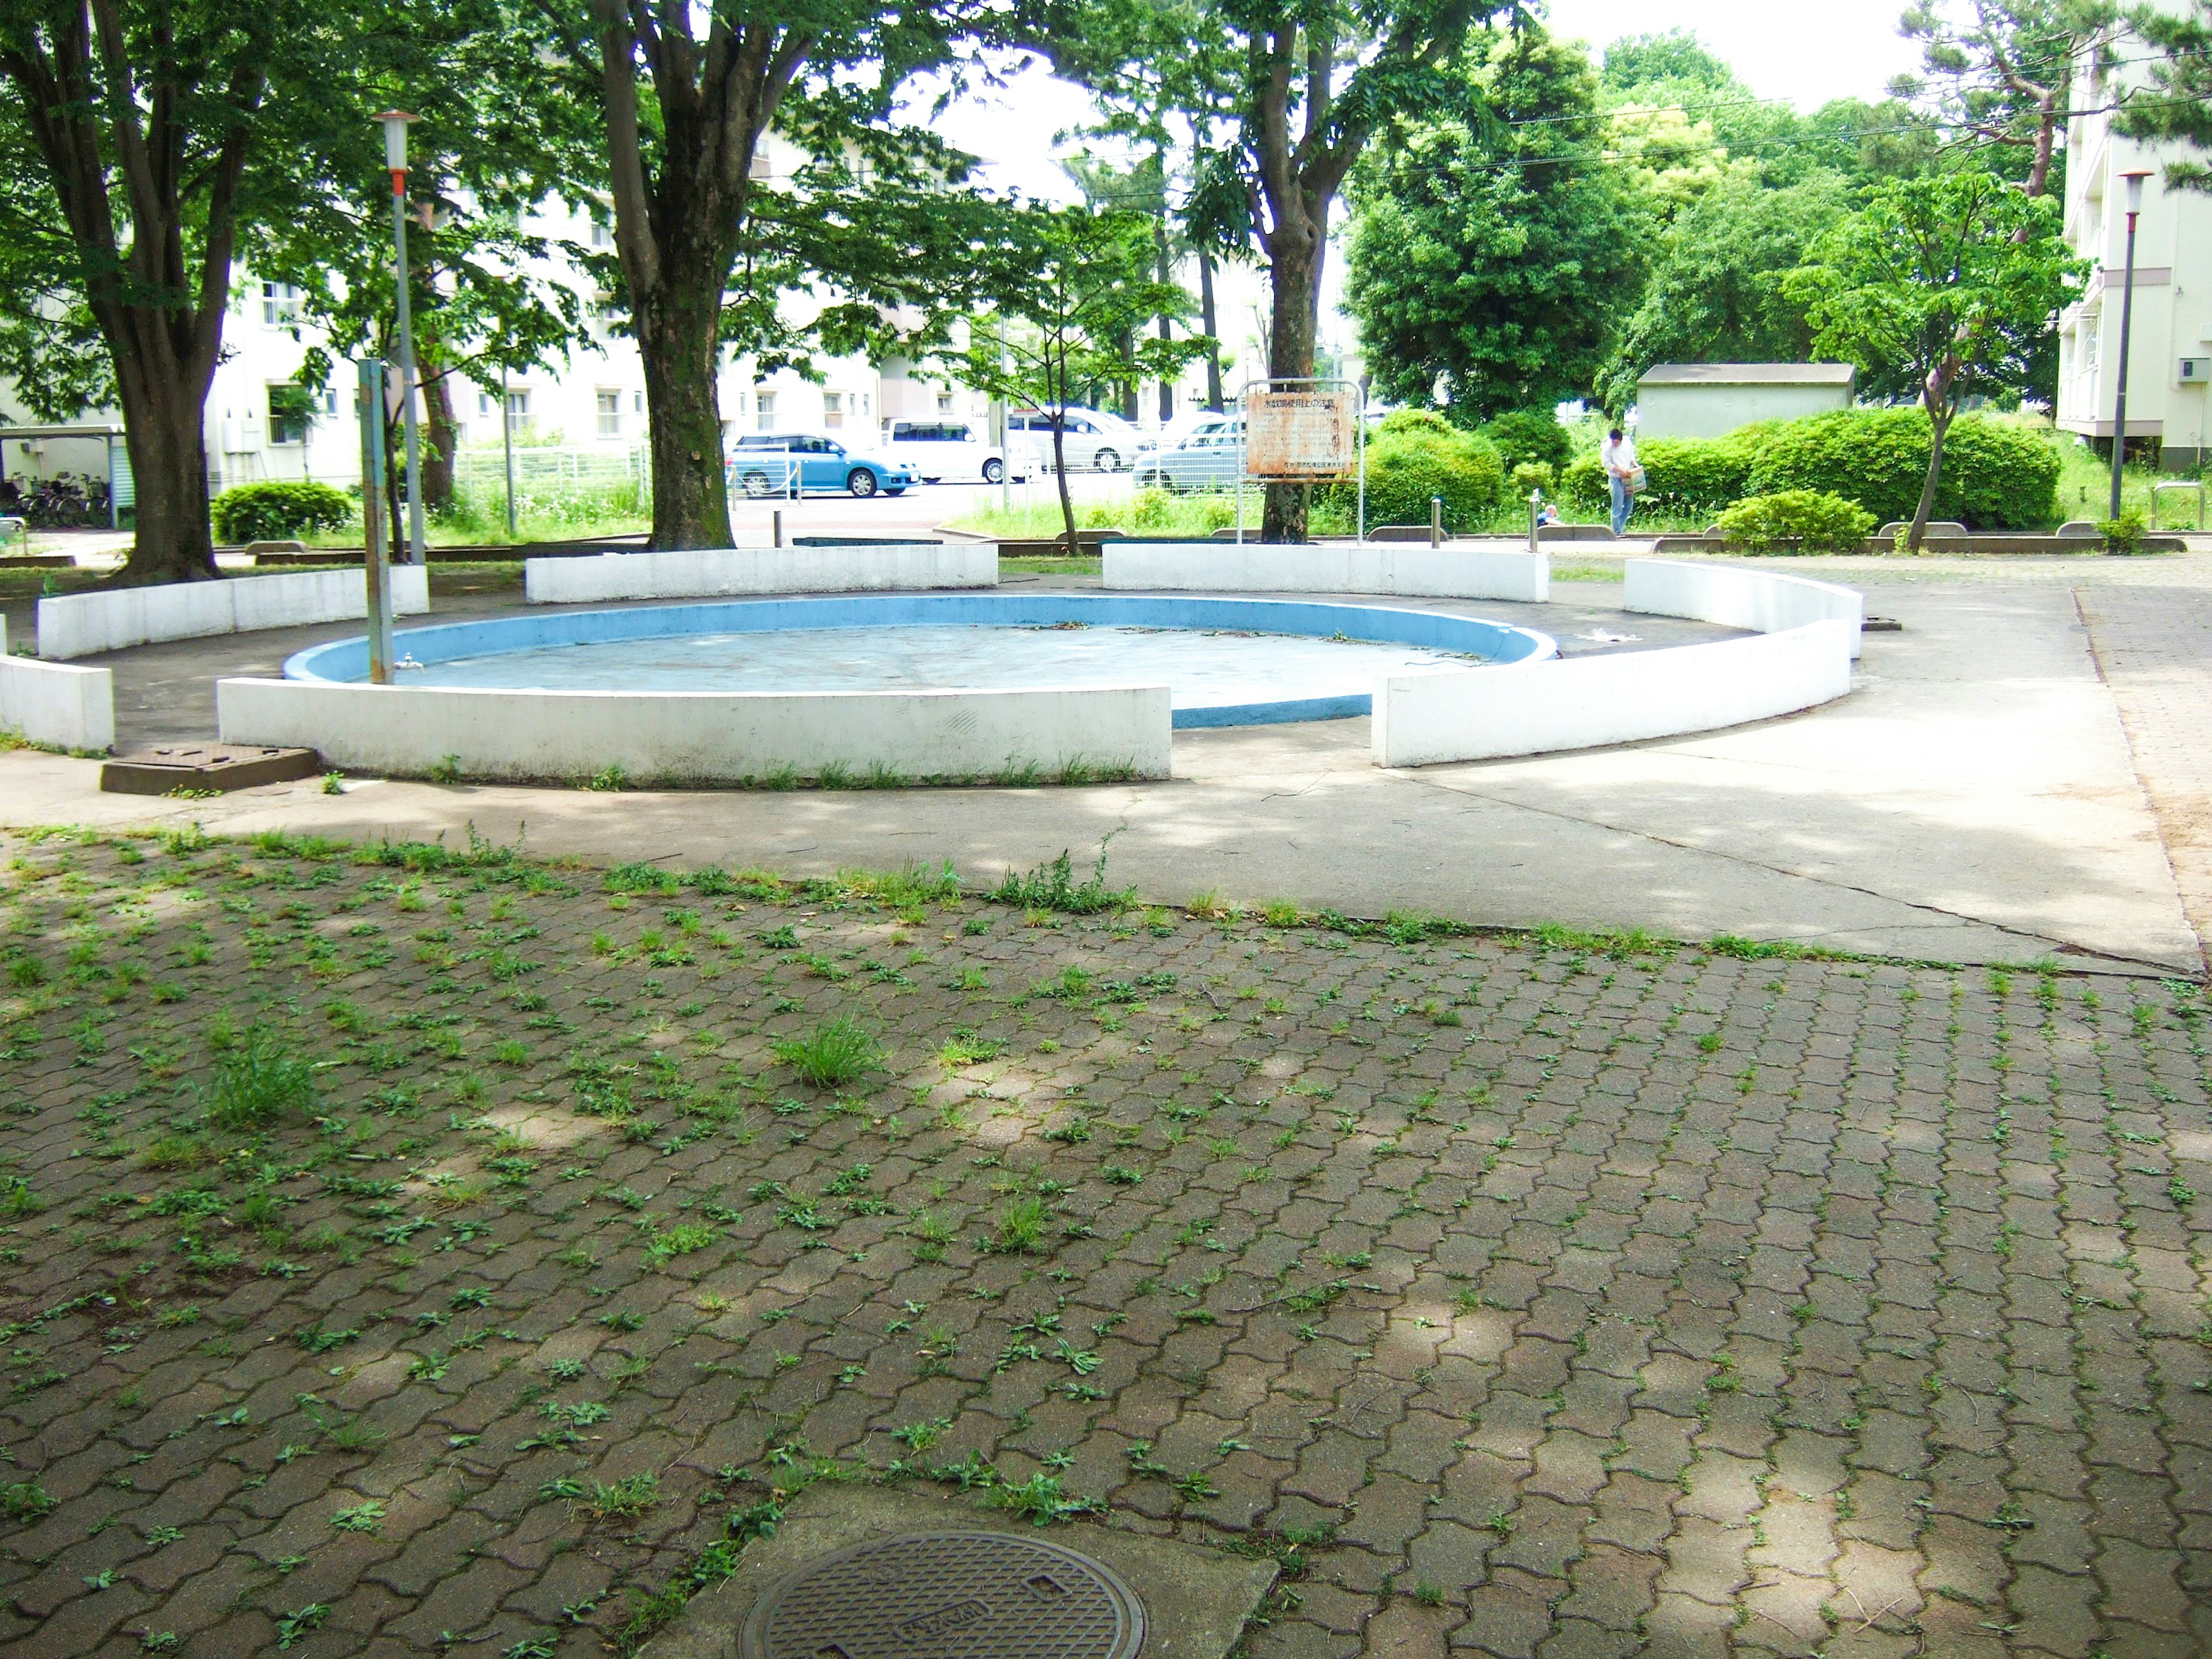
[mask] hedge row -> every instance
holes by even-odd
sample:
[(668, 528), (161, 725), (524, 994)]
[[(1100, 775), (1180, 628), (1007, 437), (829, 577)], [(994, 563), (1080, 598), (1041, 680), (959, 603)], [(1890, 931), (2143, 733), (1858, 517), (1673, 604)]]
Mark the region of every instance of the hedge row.
[(217, 541), (228, 544), (289, 538), (313, 530), (337, 530), (354, 520), (357, 510), (352, 497), (327, 484), (306, 480), (262, 482), (233, 487), (215, 500), (211, 511), (212, 526)]
[[(1877, 522), (1911, 520), (1923, 486), (1931, 444), (1929, 418), (1917, 408), (1844, 410), (1787, 422), (1761, 423), (1711, 440), (1650, 440), (1637, 446), (1650, 483), (1641, 505), (1667, 511), (1716, 512), (1745, 498), (1807, 490), (1838, 496), (1875, 515)], [(2060, 457), (2050, 444), (2022, 428), (1970, 416), (1955, 421), (1948, 434), (1934, 517), (1960, 520), (1975, 529), (2021, 529), (2046, 525), (2057, 519)], [(1595, 455), (1571, 462), (1561, 478), (1563, 490), (1573, 500), (1593, 506), (1604, 501), (1605, 477)]]
[[(1366, 522), (1370, 526), (1427, 524), (1432, 497), (1443, 497), (1445, 526), (1455, 532), (1484, 529), (1499, 507), (1506, 473), (1497, 447), (1486, 438), (1454, 427), (1440, 415), (1426, 410), (1399, 410), (1386, 417), (1366, 445)], [(1328, 485), (1319, 496), (1349, 521), (1357, 511), (1357, 481), (1345, 480)]]

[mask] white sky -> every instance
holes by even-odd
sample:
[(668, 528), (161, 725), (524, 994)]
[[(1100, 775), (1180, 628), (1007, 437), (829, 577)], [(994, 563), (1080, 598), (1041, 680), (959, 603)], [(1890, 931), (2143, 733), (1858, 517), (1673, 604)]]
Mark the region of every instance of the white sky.
[[(1879, 98), (1891, 76), (1917, 65), (1917, 52), (1896, 30), (1905, 0), (1550, 0), (1547, 17), (1555, 34), (1584, 40), (1596, 51), (1620, 35), (1691, 28), (1761, 96), (1785, 99), (1807, 110), (1838, 97)], [(1050, 159), (1053, 134), (1081, 122), (1089, 106), (1081, 91), (1033, 69), (1001, 91), (956, 105), (936, 125), (947, 138), (987, 161), (988, 182), (1031, 195), (1072, 201), (1076, 194)]]

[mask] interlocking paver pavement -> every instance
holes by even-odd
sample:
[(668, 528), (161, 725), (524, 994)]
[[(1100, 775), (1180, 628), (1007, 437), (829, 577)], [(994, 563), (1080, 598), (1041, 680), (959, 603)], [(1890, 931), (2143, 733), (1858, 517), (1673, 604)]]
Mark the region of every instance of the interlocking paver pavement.
[[(7, 1328), (0, 1399), (0, 1646), (13, 1654), (587, 1654), (637, 1639), (811, 1480), (948, 1480), (1021, 1520), (1095, 1500), (1109, 1524), (1273, 1554), (1286, 1577), (1246, 1646), (1252, 1656), (1713, 1654), (2179, 1656), (2212, 1650), (2212, 1334), (2203, 1249), (2212, 1180), (2205, 997), (2185, 983), (1746, 956), (1642, 941), (1448, 936), (1134, 910), (1072, 917), (889, 886), (550, 869), (497, 854), (16, 836), (0, 899), (0, 1245)], [(842, 1019), (880, 1050), (882, 1070), (809, 1084), (793, 1048)]]

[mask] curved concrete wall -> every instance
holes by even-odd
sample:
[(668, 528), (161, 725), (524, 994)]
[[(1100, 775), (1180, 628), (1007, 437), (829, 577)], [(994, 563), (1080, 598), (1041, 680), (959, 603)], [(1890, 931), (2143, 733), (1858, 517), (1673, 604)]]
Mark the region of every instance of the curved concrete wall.
[[(366, 617), (366, 580), (362, 570), (341, 568), (148, 586), (42, 599), (37, 607), (38, 647), (42, 659), (63, 660), (149, 642)], [(426, 567), (395, 567), (390, 573), (395, 615), (421, 614), (429, 610)]]
[(1544, 553), (1389, 544), (1297, 545), (1220, 543), (1152, 543), (1111, 540), (1103, 542), (1103, 586), (1167, 591), (1357, 593), (1544, 602), (1549, 596), (1549, 560)]
[(0, 726), (31, 741), (74, 750), (107, 750), (114, 742), (112, 674), (108, 669), (80, 667), (8, 655), (4, 618), (0, 620)]
[(1625, 562), (1626, 611), (1678, 617), (1762, 633), (1779, 632), (1824, 619), (1848, 623), (1851, 636), (1850, 656), (1859, 656), (1864, 600), (1859, 592), (1841, 586), (1763, 570), (1749, 570), (1706, 563), (1633, 558)]
[(1170, 775), (1170, 702), (1167, 686), (796, 695), (519, 690), (374, 685), (298, 680), (228, 679), (217, 683), (218, 725), (224, 742), (314, 747), (331, 763), (353, 769), (424, 775), (449, 754), (468, 776), (516, 781), (580, 779), (618, 764), (632, 782), (686, 785), (755, 781), (787, 766), (814, 777), (824, 765), (841, 765), (858, 775), (878, 765), (908, 777), (982, 777), (1031, 764), (1050, 775), (1080, 763), (1161, 778)]
[(1764, 572), (1649, 560), (1626, 561), (1630, 609), (1759, 629), (1755, 636), (1691, 646), (1528, 663), (1499, 672), (1445, 671), (1387, 678), (1376, 692), (1371, 751), (1378, 766), (1409, 766), (1597, 747), (1715, 729), (1808, 708), (1846, 695), (1859, 642), (1861, 595), (1844, 588)]
[(995, 542), (718, 549), (652, 552), (615, 552), (591, 557), (526, 559), (526, 598), (533, 604), (603, 602), (611, 599), (754, 594), (989, 587), (998, 582), (998, 550)]

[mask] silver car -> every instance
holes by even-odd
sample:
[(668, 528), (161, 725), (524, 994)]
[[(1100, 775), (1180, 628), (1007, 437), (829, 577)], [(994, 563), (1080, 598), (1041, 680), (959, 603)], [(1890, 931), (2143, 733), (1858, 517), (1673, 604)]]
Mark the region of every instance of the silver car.
[[(1062, 415), (1061, 447), (1069, 470), (1116, 472), (1137, 462), (1141, 439), (1136, 429), (1117, 417), (1071, 406)], [(1054, 465), (1054, 442), (1051, 415), (1037, 410), (1009, 411), (1006, 418), (1009, 434), (1024, 434), (1048, 471)]]
[(1202, 422), (1175, 445), (1153, 453), (1139, 464), (1134, 480), (1139, 488), (1156, 488), (1176, 491), (1213, 491), (1234, 489), (1242, 473), (1242, 423), (1236, 416), (1223, 416)]

